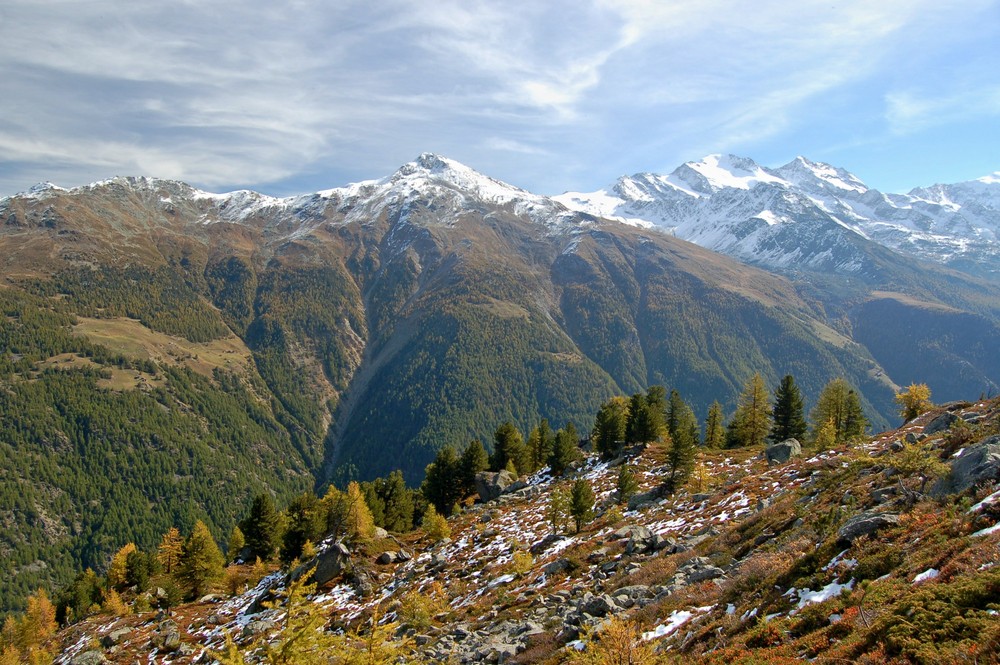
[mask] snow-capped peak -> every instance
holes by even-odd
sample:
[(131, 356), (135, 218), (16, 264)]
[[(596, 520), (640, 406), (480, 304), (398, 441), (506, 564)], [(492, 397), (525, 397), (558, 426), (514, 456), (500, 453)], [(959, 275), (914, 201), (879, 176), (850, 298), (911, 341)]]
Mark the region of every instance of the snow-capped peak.
[(713, 191), (729, 188), (748, 190), (759, 183), (781, 183), (782, 179), (772, 174), (751, 159), (732, 155), (712, 154), (699, 161), (687, 163), (674, 172), (675, 175), (680, 175), (685, 182), (692, 184), (689, 179), (682, 176), (684, 171), (692, 171), (698, 174), (705, 181), (695, 189), (703, 190), (705, 185)]
[(812, 161), (799, 155), (792, 162), (774, 170), (774, 173), (791, 183), (807, 189), (813, 189), (818, 185), (821, 189), (833, 191), (840, 190), (862, 194), (868, 191), (868, 187), (859, 179), (848, 171), (825, 163)]
[(450, 186), (463, 192), (473, 194), (485, 201), (501, 204), (513, 201), (539, 201), (544, 198), (530, 193), (517, 187), (485, 175), (457, 161), (432, 153), (422, 153), (417, 159), (404, 165), (394, 174), (387, 179), (387, 183), (410, 186), (417, 190), (423, 189), (427, 186)]

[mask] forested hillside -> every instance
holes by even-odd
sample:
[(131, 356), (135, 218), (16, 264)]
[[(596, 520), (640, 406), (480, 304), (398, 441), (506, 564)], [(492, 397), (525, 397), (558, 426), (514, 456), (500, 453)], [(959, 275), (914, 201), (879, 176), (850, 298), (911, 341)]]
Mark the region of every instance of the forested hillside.
[[(416, 487), (439, 450), (490, 439), (504, 421), (527, 433), (543, 419), (589, 431), (594, 413), (608, 398), (659, 384), (680, 390), (701, 423), (716, 399), (728, 419), (748, 378), (758, 372), (769, 387), (793, 373), (806, 396), (815, 396), (832, 378), (843, 377), (854, 387), (871, 426), (880, 429), (896, 418), (892, 399), (900, 384), (926, 382), (940, 401), (987, 392), (1000, 377), (987, 349), (997, 348), (1000, 290), (988, 283), (899, 259), (883, 250), (880, 276), (870, 283), (775, 276), (669, 236), (578, 213), (433, 156), (425, 156), (386, 179), (283, 201), (245, 192), (214, 196), (168, 180), (118, 179), (70, 191), (51, 188), (0, 200), (3, 318), (0, 322), (0, 436), (5, 588), (24, 591), (42, 582), (64, 580), (74, 566), (98, 566), (130, 539), (145, 547), (170, 525), (187, 526), (201, 518), (219, 539), (248, 496), (267, 491), (279, 502), (298, 492), (401, 471), (408, 485)], [(903, 302), (912, 320), (886, 308)], [(907, 365), (910, 350), (927, 362)]]

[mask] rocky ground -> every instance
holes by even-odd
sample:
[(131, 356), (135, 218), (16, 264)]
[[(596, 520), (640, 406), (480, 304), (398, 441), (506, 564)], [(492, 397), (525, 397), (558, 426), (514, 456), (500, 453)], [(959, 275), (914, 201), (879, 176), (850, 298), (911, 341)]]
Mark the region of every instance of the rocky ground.
[[(380, 538), (363, 552), (342, 543), (324, 542), (315, 565), (320, 585), (309, 601), (323, 608), (327, 630), (369, 630), (373, 618), (391, 629), (390, 638), (409, 650), (408, 661), (471, 663), (490, 662), (560, 662), (587, 654), (611, 625), (627, 625), (636, 647), (666, 662), (791, 662), (797, 660), (880, 662), (996, 662), (1000, 635), (1000, 490), (1000, 400), (946, 405), (864, 443), (821, 451), (772, 451), (770, 462), (762, 450), (703, 451), (692, 485), (672, 497), (656, 492), (664, 477), (663, 451), (655, 446), (609, 463), (590, 456), (566, 478), (553, 479), (543, 472), (512, 486), (490, 503), (472, 505), (450, 520), (451, 537), (434, 543), (418, 533)], [(279, 597), (288, 577), (277, 571), (246, 592), (232, 597), (213, 596), (163, 613), (93, 618), (62, 631), (60, 663), (210, 663), (229, 637), (248, 651), (247, 662), (261, 643), (282, 641), (283, 607), (264, 608), (264, 598)], [(591, 481), (597, 497), (597, 517), (576, 534), (570, 525), (555, 529), (546, 515), (554, 487), (567, 488), (579, 476)], [(634, 467), (641, 492), (619, 507), (614, 486), (621, 463)]]

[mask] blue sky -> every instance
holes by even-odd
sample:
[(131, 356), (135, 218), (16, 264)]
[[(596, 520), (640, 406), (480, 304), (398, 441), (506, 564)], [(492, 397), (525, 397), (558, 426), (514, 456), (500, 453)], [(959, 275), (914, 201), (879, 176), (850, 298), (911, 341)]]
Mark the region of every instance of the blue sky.
[(180, 179), (213, 192), (248, 188), (276, 195), (308, 192), (389, 174), (424, 151), (437, 152), (541, 195), (598, 189), (623, 174), (671, 171), (681, 163), (717, 152), (739, 154), (773, 167), (800, 155), (846, 168), (885, 192), (970, 179), (1000, 170), (1000, 0), (771, 1), (719, 0), (428, 0), (250, 1), (212, 0), (3, 0), (0, 17), (0, 196), (46, 181), (69, 187), (122, 174)]

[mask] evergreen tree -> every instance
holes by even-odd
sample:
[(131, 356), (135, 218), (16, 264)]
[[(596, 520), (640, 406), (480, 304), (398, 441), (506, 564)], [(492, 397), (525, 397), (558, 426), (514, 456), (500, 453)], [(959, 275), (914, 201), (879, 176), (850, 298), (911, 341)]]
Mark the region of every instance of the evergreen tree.
[(618, 504), (623, 505), (627, 503), (629, 499), (638, 492), (639, 486), (634, 474), (628, 465), (623, 464), (620, 468), (616, 483), (617, 499)]
[(385, 522), (385, 503), (379, 490), (379, 486), (385, 481), (381, 478), (378, 478), (373, 481), (360, 483), (360, 487), (364, 496), (366, 502), (372, 514), (373, 518), (375, 524), (384, 528)]
[(759, 373), (755, 373), (747, 382), (739, 398), (737, 409), (727, 429), (727, 446), (732, 447), (758, 446), (763, 444), (771, 428), (771, 410), (768, 400), (768, 394), (763, 378)]
[(626, 438), (626, 427), (628, 419), (629, 402), (624, 397), (616, 396), (602, 404), (596, 416), (592, 436), (596, 451), (606, 459), (612, 458), (619, 454)]
[(478, 473), (486, 470), (489, 466), (489, 461), (488, 456), (482, 443), (478, 440), (473, 440), (466, 447), (461, 456), (459, 465), (461, 478), (462, 491), (464, 496), (471, 496), (475, 491), (475, 478)]
[(805, 419), (803, 401), (799, 390), (792, 375), (785, 375), (775, 393), (772, 414), (773, 424), (768, 439), (775, 443), (794, 438), (800, 442), (804, 441), (807, 430), (807, 424)]
[(445, 515), (451, 514), (453, 507), (464, 498), (464, 489), (463, 476), (459, 457), (453, 448), (446, 446), (438, 451), (434, 461), (426, 469), (425, 478), (421, 486), (421, 490), (425, 498), (436, 508), (438, 513)]
[(196, 598), (205, 594), (214, 582), (222, 578), (224, 574), (223, 567), (224, 559), (214, 539), (204, 522), (197, 520), (191, 534), (185, 541), (175, 575), (178, 584), (188, 598)]
[[(410, 531), (413, 527), (414, 505), (411, 490), (407, 488), (401, 471), (397, 470), (391, 472), (383, 486), (382, 496), (385, 507), (385, 518), (384, 527), (388, 530), (401, 533)], [(483, 464), (485, 468), (485, 452), (479, 443), (479, 448), (483, 455)]]
[(260, 493), (253, 498), (248, 514), (238, 525), (245, 536), (246, 546), (250, 548), (250, 557), (268, 561), (273, 558), (281, 543), (282, 519), (270, 495), (266, 493)]
[(508, 462), (512, 462), (518, 474), (528, 473), (531, 466), (531, 455), (520, 433), (513, 424), (508, 421), (501, 425), (494, 434), (494, 450), (490, 465), (493, 470), (498, 471), (507, 467)]
[(549, 465), (553, 474), (557, 476), (562, 476), (570, 465), (581, 458), (581, 452), (579, 448), (579, 440), (575, 428), (572, 423), (568, 423), (566, 427), (557, 431), (553, 451), (549, 459)]
[(681, 432), (676, 439), (671, 437), (667, 455), (668, 478), (666, 483), (668, 488), (672, 493), (678, 491), (687, 481), (693, 471), (697, 450), (696, 440), (690, 432), (686, 434)]
[(709, 408), (706, 420), (703, 444), (706, 448), (716, 449), (722, 447), (725, 443), (726, 434), (725, 429), (722, 408), (718, 401), (714, 401)]
[(173, 573), (178, 563), (183, 546), (183, 540), (177, 528), (172, 526), (163, 536), (157, 552), (157, 559), (164, 573), (169, 575)]
[(570, 499), (570, 513), (574, 520), (576, 528), (576, 532), (579, 532), (583, 525), (593, 519), (594, 512), (595, 496), (592, 488), (589, 482), (583, 478), (579, 478), (574, 483), (571, 490)]
[(279, 554), (282, 562), (288, 564), (301, 557), (303, 548), (307, 542), (316, 542), (322, 537), (326, 522), (326, 514), (321, 508), (319, 499), (311, 492), (306, 492), (292, 499), (285, 512), (285, 521), (286, 527), (283, 534)]
[(528, 448), (530, 452), (531, 464), (531, 468), (529, 472), (537, 471), (547, 464), (553, 448), (555, 440), (555, 435), (550, 426), (547, 420), (543, 418), (538, 425), (532, 431), (529, 436), (528, 443)]
[(657, 385), (649, 389), (653, 394), (652, 402), (648, 396), (637, 393), (630, 398), (625, 437), (627, 443), (648, 443), (658, 440), (665, 431), (663, 416), (664, 411), (660, 404), (665, 404), (665, 400), (660, 395), (662, 388)]
[(859, 397), (852, 387), (842, 378), (837, 378), (829, 382), (823, 389), (811, 414), (815, 439), (819, 428), (826, 422), (832, 422), (835, 433), (835, 442), (838, 444), (863, 435), (867, 425), (867, 421), (863, 413)]
[(149, 554), (140, 550), (136, 550), (129, 553), (126, 558), (125, 577), (125, 585), (128, 587), (135, 587), (140, 594), (148, 588), (149, 581), (156, 571), (156, 559)]

